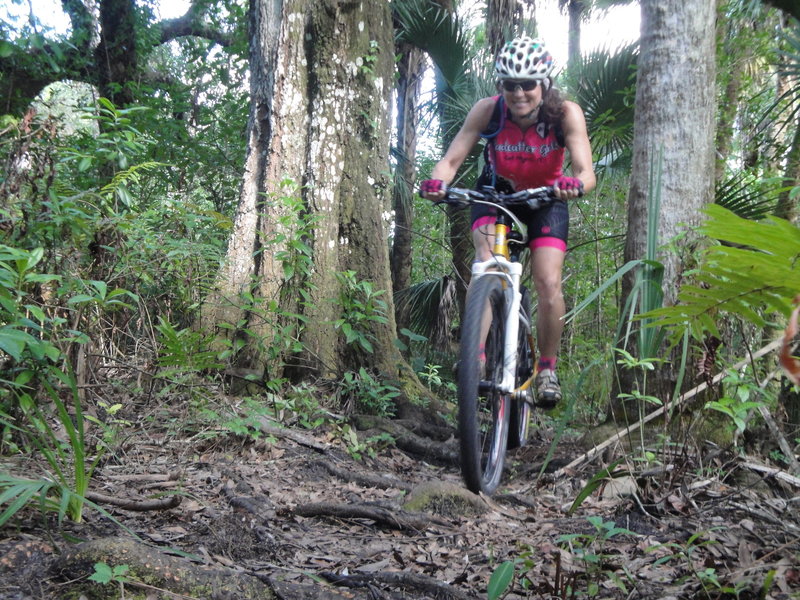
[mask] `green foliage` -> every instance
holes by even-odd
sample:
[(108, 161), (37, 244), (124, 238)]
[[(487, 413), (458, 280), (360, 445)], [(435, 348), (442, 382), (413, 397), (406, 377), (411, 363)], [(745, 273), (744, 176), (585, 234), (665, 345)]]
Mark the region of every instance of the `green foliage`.
[(731, 175), (728, 179), (717, 182), (715, 193), (715, 204), (729, 210), (740, 217), (751, 220), (761, 220), (773, 212), (776, 206), (778, 193), (781, 189), (776, 189), (774, 181), (762, 181), (755, 179), (747, 170)]
[(380, 450), (393, 445), (395, 441), (391, 435), (385, 432), (368, 438), (363, 441), (359, 439), (358, 434), (355, 428), (348, 424), (336, 425), (334, 430), (336, 434), (344, 443), (350, 456), (355, 460), (360, 461), (364, 455), (375, 458)]
[(336, 277), (339, 284), (338, 304), (341, 309), (341, 316), (333, 322), (334, 327), (345, 335), (345, 342), (349, 345), (359, 345), (365, 352), (373, 353), (372, 341), (376, 340), (372, 330), (375, 324), (385, 324), (389, 321), (386, 317), (387, 303), (380, 298), (385, 294), (384, 290), (374, 290), (372, 282), (358, 279), (355, 271), (336, 272)]
[[(36, 268), (43, 258), (44, 252), (42, 248), (28, 251), (0, 245), (0, 349), (19, 363), (29, 358), (39, 363), (50, 363), (59, 359), (61, 352), (52, 334), (66, 323), (63, 318), (53, 318), (38, 304), (32, 301), (31, 296), (37, 286), (58, 282), (61, 278), (56, 275), (40, 273)], [(0, 391), (0, 402), (5, 394)]]
[(190, 328), (177, 329), (162, 317), (159, 317), (159, 322), (155, 329), (160, 333), (159, 344), (159, 365), (179, 371), (192, 371), (196, 372), (221, 368), (225, 365), (220, 359), (220, 353), (212, 349), (212, 345), (216, 342), (216, 337)]
[(498, 600), (507, 590), (513, 581), (515, 568), (513, 561), (505, 561), (499, 565), (493, 572), (490, 578), (487, 589), (487, 600)]
[(746, 429), (747, 421), (752, 410), (764, 405), (764, 401), (757, 398), (764, 392), (753, 379), (733, 369), (729, 369), (726, 376), (722, 380), (723, 389), (727, 393), (717, 400), (707, 402), (704, 408), (719, 412), (729, 417), (735, 426), (737, 433), (741, 433)]
[(264, 241), (267, 252), (274, 246), (280, 248), (275, 255), (282, 265), (285, 279), (289, 281), (296, 278), (302, 281), (310, 275), (313, 267), (312, 250), (308, 240), (313, 239), (314, 229), (321, 217), (320, 215), (312, 215), (306, 210), (299, 187), (296, 183), (286, 178), (280, 185), (280, 192), (271, 194), (266, 203), (268, 208), (272, 208), (277, 216), (278, 232), (273, 238)]
[(800, 272), (795, 267), (796, 258), (800, 253), (800, 230), (789, 222), (773, 217), (759, 223), (744, 219), (723, 208), (712, 205), (705, 210), (709, 218), (700, 230), (711, 239), (720, 241), (705, 251), (692, 282), (683, 285), (676, 305), (652, 311), (644, 316), (654, 320), (660, 326), (674, 328), (680, 335), (685, 327), (700, 341), (705, 331), (720, 337), (716, 319), (723, 312), (738, 316), (760, 328), (767, 327), (770, 313), (777, 313), (787, 318), (792, 308), (791, 301), (800, 289)]
[(630, 473), (626, 471), (616, 471), (616, 467), (622, 462), (622, 458), (604, 468), (593, 476), (582, 489), (576, 498), (568, 511), (568, 514), (573, 514), (587, 498), (604, 482), (613, 478), (626, 476)]
[[(55, 409), (56, 425), (24, 387), (34, 378), (34, 372), (27, 370), (22, 372), (15, 383), (20, 388), (15, 393), (18, 418), (0, 412), (0, 424), (22, 437), (22, 444), (35, 450), (46, 462), (50, 472), (39, 481), (7, 478), (0, 482), (0, 488), (5, 487), (0, 504), (15, 499), (0, 519), (0, 525), (20, 509), (37, 494), (43, 510), (57, 510), (60, 520), (66, 516), (79, 523), (82, 518), (84, 500), (94, 468), (101, 456), (101, 450), (91, 459), (84, 418), (76, 383), (73, 375), (64, 373), (54, 367), (48, 367), (41, 373), (40, 381)], [(72, 402), (69, 408), (58, 391), (62, 385), (71, 393)], [(51, 494), (61, 495), (60, 502), (47, 501)], [(60, 439), (59, 429), (64, 433), (66, 440)]]
[(443, 378), (440, 372), (441, 366), (428, 363), (423, 370), (417, 372), (418, 377), (432, 390), (451, 395), (456, 392), (456, 386), (454, 382)]
[(715, 568), (703, 565), (695, 556), (698, 551), (707, 546), (717, 544), (715, 539), (705, 539), (712, 531), (701, 531), (693, 534), (683, 543), (672, 542), (664, 544), (658, 544), (647, 548), (647, 552), (667, 553), (656, 560), (654, 565), (659, 565), (671, 561), (681, 562), (689, 574), (679, 579), (681, 582), (693, 577), (700, 584), (704, 597), (712, 598), (711, 593), (718, 594), (732, 594), (737, 598), (743, 589), (747, 587), (747, 583), (743, 581), (738, 581), (731, 586), (723, 584), (720, 580)]
[(101, 562), (94, 565), (94, 573), (88, 579), (99, 584), (120, 583), (128, 582), (127, 575), (130, 569), (129, 565), (117, 565), (112, 568), (106, 563)]
[(584, 109), (593, 152), (597, 158), (597, 166), (601, 169), (617, 167), (629, 168), (633, 141), (634, 103), (638, 42), (612, 52), (608, 49), (598, 49), (582, 57), (577, 73), (570, 73), (569, 88), (575, 90), (576, 101)]
[[(598, 596), (600, 589), (601, 578), (605, 577), (624, 594), (628, 593), (627, 587), (624, 580), (614, 572), (606, 568), (605, 564), (610, 556), (606, 549), (609, 542), (618, 535), (626, 535), (635, 536), (635, 533), (625, 528), (617, 527), (615, 521), (605, 521), (599, 516), (588, 516), (587, 521), (595, 528), (593, 533), (563, 534), (556, 540), (565, 550), (569, 550), (578, 561), (582, 562), (586, 570), (587, 581), (587, 596), (592, 597)], [(629, 573), (624, 572), (629, 585), (634, 579)], [(572, 590), (573, 595), (576, 590)]]
[(393, 399), (398, 397), (401, 393), (399, 389), (394, 383), (381, 380), (362, 367), (356, 372), (345, 372), (336, 392), (341, 406), (352, 407), (359, 411), (382, 416), (391, 416), (395, 410)]

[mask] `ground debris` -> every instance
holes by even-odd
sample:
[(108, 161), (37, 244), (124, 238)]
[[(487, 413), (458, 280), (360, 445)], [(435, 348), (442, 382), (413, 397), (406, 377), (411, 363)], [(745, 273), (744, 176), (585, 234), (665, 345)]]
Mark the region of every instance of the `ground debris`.
[[(270, 439), (253, 440), (229, 435), (186, 436), (157, 428), (163, 417), (149, 421), (144, 443), (125, 446), (125, 463), (100, 464), (92, 481), (93, 487), (121, 495), (123, 488), (145, 492), (150, 483), (170, 482), (167, 495), (177, 488), (181, 506), (143, 514), (116, 507), (107, 508), (118, 523), (159, 547), (144, 546), (158, 558), (203, 571), (216, 571), (254, 586), (264, 599), (274, 592), (282, 598), (366, 598), (370, 599), (485, 598), (491, 575), (506, 561), (515, 567), (506, 599), (542, 598), (590, 597), (654, 600), (722, 597), (714, 585), (736, 589), (742, 599), (759, 597), (762, 585), (772, 586), (764, 598), (775, 600), (800, 595), (800, 500), (792, 483), (723, 451), (706, 457), (683, 454), (657, 456), (659, 468), (629, 465), (630, 494), (604, 494), (602, 484), (568, 513), (588, 482), (607, 464), (585, 463), (557, 477), (526, 468), (547, 458), (552, 434), (540, 429), (527, 447), (511, 452), (502, 488), (490, 499), (468, 494), (456, 466), (441, 458), (453, 455), (453, 441), (436, 429), (437, 440), (416, 435), (406, 451), (390, 446), (355, 461), (342, 440), (328, 431), (276, 429)], [(61, 600), (72, 586), (85, 585), (97, 559), (120, 560), (87, 552), (91, 545), (122, 534), (120, 527), (89, 508), (84, 523), (62, 525), (65, 534), (90, 541), (83, 550), (52, 536), (56, 521), (44, 522), (32, 506), (0, 544), (0, 600), (25, 597)], [(581, 453), (562, 440), (554, 458), (563, 461)], [(68, 557), (85, 556), (81, 569), (70, 570)], [(193, 557), (195, 562), (164, 554), (166, 547)], [(735, 478), (742, 472), (756, 479), (744, 486)], [(170, 580), (136, 582), (166, 588)], [(437, 448), (427, 460), (414, 450)], [(386, 430), (385, 420), (361, 423)], [(451, 498), (469, 497), (464, 508)], [(123, 544), (137, 544), (127, 533)], [(321, 576), (337, 584), (320, 584)], [(427, 493), (428, 501), (413, 503)], [(406, 436), (406, 427), (393, 432)]]

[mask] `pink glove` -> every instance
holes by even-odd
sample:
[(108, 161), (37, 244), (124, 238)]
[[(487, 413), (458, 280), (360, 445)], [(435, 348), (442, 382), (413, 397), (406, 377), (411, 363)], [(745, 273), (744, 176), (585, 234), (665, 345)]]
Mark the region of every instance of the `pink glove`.
[(430, 193), (436, 193), (440, 192), (444, 190), (445, 186), (444, 182), (442, 180), (434, 179), (429, 179), (421, 182), (420, 188), (422, 195)]
[(561, 190), (569, 191), (570, 190), (577, 190), (579, 193), (579, 195), (582, 194), (584, 186), (582, 181), (579, 178), (563, 176), (558, 178), (555, 182), (554, 186)]

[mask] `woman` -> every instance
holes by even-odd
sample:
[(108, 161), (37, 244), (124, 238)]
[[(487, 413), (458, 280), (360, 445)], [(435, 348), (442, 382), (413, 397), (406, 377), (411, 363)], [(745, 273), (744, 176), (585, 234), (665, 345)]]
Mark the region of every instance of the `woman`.
[[(434, 168), (430, 179), (421, 183), (422, 196), (432, 200), (441, 199), (466, 157), (481, 137), (487, 138), (486, 165), (477, 186), (491, 185), (503, 193), (544, 186), (554, 186), (556, 196), (561, 200), (536, 211), (519, 211), (518, 215), (527, 226), (530, 241), (532, 277), (538, 298), (537, 319), (537, 339), (540, 359), (535, 384), (537, 405), (547, 408), (554, 407), (561, 398), (556, 366), (565, 310), (561, 281), (568, 231), (568, 211), (566, 202), (592, 190), (596, 183), (584, 114), (578, 104), (563, 99), (552, 85), (553, 59), (541, 41), (524, 36), (507, 43), (497, 56), (495, 67), (499, 96), (480, 99), (470, 110), (463, 125), (443, 157)], [(495, 216), (495, 209), (481, 205), (472, 206), (472, 236), (478, 262), (489, 259), (492, 251)], [(565, 176), (562, 171), (565, 149), (570, 155), (572, 176)]]

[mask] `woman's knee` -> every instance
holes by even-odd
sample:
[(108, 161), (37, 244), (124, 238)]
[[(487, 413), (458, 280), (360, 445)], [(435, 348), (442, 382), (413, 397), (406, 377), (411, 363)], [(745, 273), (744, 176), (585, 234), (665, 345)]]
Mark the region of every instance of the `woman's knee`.
[(552, 301), (561, 297), (562, 295), (561, 272), (540, 274), (534, 277), (534, 283), (539, 301)]

